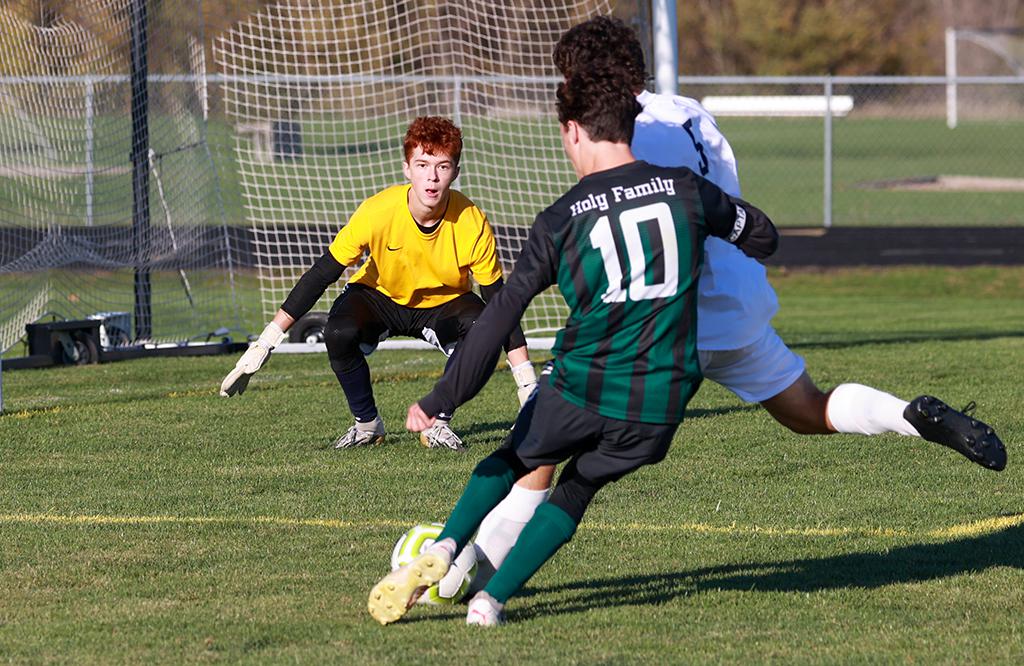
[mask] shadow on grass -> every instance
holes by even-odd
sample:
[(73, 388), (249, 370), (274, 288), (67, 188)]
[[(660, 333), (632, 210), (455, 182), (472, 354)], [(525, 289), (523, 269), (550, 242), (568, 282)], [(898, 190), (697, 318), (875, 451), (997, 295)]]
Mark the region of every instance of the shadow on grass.
[(1002, 338), (1017, 338), (1024, 337), (1024, 332), (1017, 330), (1008, 330), (983, 333), (938, 331), (932, 334), (924, 333), (887, 337), (868, 337), (852, 340), (820, 341), (813, 341), (786, 343), (792, 349), (843, 349), (864, 346), (910, 344), (932, 342), (984, 341)]
[[(477, 447), (483, 449), (499, 447), (510, 430), (512, 420), (468, 424), (466, 427), (461, 427), (458, 421), (453, 421), (453, 430), (469, 445), (470, 449)], [(418, 444), (418, 434), (406, 430), (403, 421), (394, 426), (387, 425), (387, 438), (384, 445), (403, 444)], [(346, 432), (347, 426), (340, 429), (337, 434), (314, 444), (313, 448), (323, 450), (332, 450), (338, 438)], [(388, 421), (389, 425), (395, 421)]]
[(935, 543), (909, 545), (884, 552), (862, 552), (823, 558), (758, 562), (708, 567), (674, 573), (577, 581), (566, 584), (525, 589), (519, 596), (526, 597), (556, 593), (570, 596), (570, 601), (546, 603), (519, 612), (513, 605), (510, 615), (524, 619), (535, 615), (551, 613), (576, 613), (607, 606), (635, 606), (661, 604), (677, 597), (711, 591), (814, 592), (850, 588), (871, 589), (894, 585), (920, 582), (979, 572), (994, 567), (1011, 567), (1024, 570), (1024, 525), (1019, 525), (981, 536)]
[(736, 413), (758, 412), (763, 410), (759, 404), (739, 404), (737, 405), (707, 409), (701, 409), (687, 408), (684, 423), (689, 420), (719, 416)]
[[(453, 427), (457, 433), (463, 436), (471, 436), (475, 438), (492, 438), (503, 441), (511, 430), (514, 420), (498, 421), (472, 423), (462, 427), (457, 421), (453, 421)], [(736, 413), (753, 412), (763, 411), (759, 404), (742, 404), (733, 406), (719, 407), (708, 409), (686, 409), (686, 420), (712, 417)]]
[(464, 437), (473, 437), (474, 441), (483, 444), (483, 439), (493, 439), (502, 442), (511, 430), (514, 419), (513, 419), (486, 422), (478, 422), (468, 423), (464, 425), (458, 422), (458, 420), (453, 421), (453, 427), (457, 433)]

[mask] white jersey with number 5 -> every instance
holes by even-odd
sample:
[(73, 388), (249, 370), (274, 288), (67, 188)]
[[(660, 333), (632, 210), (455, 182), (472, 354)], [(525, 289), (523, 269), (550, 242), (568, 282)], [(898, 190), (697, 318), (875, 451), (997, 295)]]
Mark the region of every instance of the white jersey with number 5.
[[(742, 348), (760, 339), (778, 308), (778, 302), (762, 265), (723, 240), (709, 237), (705, 244), (705, 259), (699, 284), (698, 307), (698, 348), (704, 350), (728, 350)], [(637, 98), (644, 109), (636, 120), (632, 149), (637, 158), (658, 166), (685, 166), (709, 179), (730, 195), (741, 196), (735, 159), (731, 147), (719, 130), (713, 116), (693, 98), (656, 94), (644, 91)]]

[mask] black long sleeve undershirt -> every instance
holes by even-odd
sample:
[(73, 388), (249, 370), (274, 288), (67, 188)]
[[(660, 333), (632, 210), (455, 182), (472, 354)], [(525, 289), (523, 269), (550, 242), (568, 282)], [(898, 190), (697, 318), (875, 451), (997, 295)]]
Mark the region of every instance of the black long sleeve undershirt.
[(711, 234), (720, 237), (737, 246), (746, 255), (756, 259), (763, 259), (773, 254), (778, 247), (779, 235), (772, 222), (764, 212), (741, 199), (727, 194), (711, 182), (698, 177), (697, 186)]
[(329, 286), (339, 280), (344, 271), (345, 267), (333, 257), (329, 251), (314, 262), (313, 266), (304, 273), (291, 291), (281, 307), (287, 314), (295, 319), (302, 317), (313, 307)]

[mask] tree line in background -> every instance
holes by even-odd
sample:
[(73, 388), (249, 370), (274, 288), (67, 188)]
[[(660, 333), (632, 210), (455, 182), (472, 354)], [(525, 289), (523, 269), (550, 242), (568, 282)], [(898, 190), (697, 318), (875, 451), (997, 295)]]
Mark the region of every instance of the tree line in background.
[[(930, 75), (944, 73), (944, 31), (947, 26), (962, 28), (1024, 28), (1024, 0), (764, 0), (678, 0), (677, 9), (680, 73), (690, 75)], [(100, 43), (108, 43), (111, 56), (128, 62), (127, 46), (123, 36), (129, 22), (129, 0), (0, 0), (0, 9), (42, 28), (76, 24), (89, 31)], [(197, 24), (201, 19), (207, 55), (213, 40), (241, 20), (281, 0), (205, 0), (201, 17), (185, 9), (191, 4), (177, 0), (150, 0), (149, 13), (162, 25), (197, 34)], [(961, 51), (961, 73), (1008, 74), (1005, 64), (977, 47), (965, 46)], [(39, 69), (47, 61), (31, 55), (47, 49), (46, 43), (25, 43), (25, 62), (5, 73), (25, 73)], [(81, 58), (54, 59), (69, 72), (47, 71), (54, 75), (81, 73), (89, 64), (91, 53), (83, 53)], [(150, 39), (173, 42), (173, 35), (163, 30)], [(150, 62), (151, 71), (160, 71), (162, 62)], [(206, 57), (207, 68), (213, 68), (213, 58)]]
[[(946, 27), (984, 29), (1024, 29), (1024, 0), (789, 0), (679, 0), (677, 11), (681, 74), (694, 75), (930, 75), (944, 74), (944, 35)], [(962, 73), (1011, 74), (990, 52), (965, 46), (960, 53)]]

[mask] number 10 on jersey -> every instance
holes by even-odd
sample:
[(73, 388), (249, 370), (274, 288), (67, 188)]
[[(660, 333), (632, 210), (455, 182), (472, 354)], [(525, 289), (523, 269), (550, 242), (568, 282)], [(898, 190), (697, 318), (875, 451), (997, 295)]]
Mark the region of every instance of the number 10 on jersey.
[[(615, 302), (638, 301), (675, 296), (678, 288), (679, 269), (678, 250), (675, 225), (669, 205), (663, 201), (641, 207), (624, 210), (619, 215), (618, 221), (626, 247), (629, 276), (628, 288), (623, 288), (624, 269), (619, 262), (619, 254), (609, 217), (605, 215), (598, 219), (590, 234), (591, 246), (600, 251), (609, 286), (600, 298), (607, 303)], [(661, 242), (652, 238), (651, 251), (659, 254), (664, 266), (663, 280), (647, 284), (647, 267), (659, 257), (648, 256), (645, 252), (640, 230), (641, 223), (657, 222)]]

